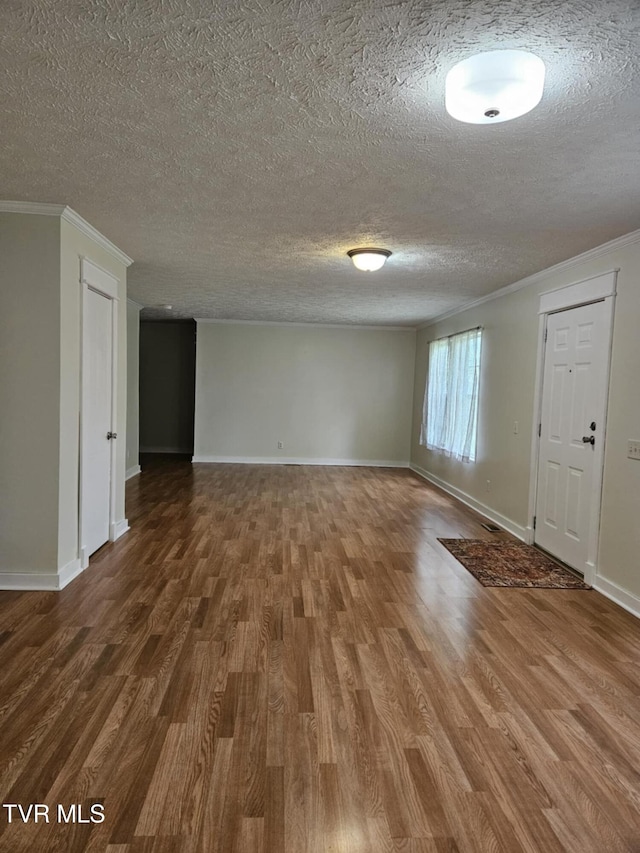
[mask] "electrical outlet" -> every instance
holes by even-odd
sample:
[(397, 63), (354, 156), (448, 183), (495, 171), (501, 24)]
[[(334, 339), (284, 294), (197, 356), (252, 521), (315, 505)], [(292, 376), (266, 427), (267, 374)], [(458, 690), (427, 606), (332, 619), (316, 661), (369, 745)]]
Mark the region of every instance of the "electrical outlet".
[(283, 443), (282, 441), (278, 441), (277, 444), (277, 448), (281, 450), (282, 448), (283, 450)]
[(640, 439), (638, 440), (628, 440), (628, 444), (627, 457), (631, 459), (635, 459), (640, 460)]

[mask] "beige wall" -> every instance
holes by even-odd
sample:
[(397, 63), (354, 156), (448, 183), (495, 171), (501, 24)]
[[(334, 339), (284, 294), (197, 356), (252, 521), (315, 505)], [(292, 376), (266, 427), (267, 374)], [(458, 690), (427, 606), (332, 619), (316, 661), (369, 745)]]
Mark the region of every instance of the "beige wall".
[[(523, 529), (527, 523), (529, 469), (538, 329), (538, 294), (532, 289), (486, 303), (471, 311), (457, 315), (419, 332), (417, 338), (414, 407), (412, 435), (412, 462), (488, 506)], [(477, 463), (463, 463), (431, 451), (419, 445), (419, 435), (428, 363), (428, 348), (430, 340), (478, 325), (483, 327), (478, 423)], [(519, 434), (513, 434), (513, 422), (519, 422)]]
[(59, 328), (60, 308), (59, 270), (60, 262), (60, 221), (57, 217), (0, 213), (0, 573), (47, 572), (57, 565), (58, 487), (60, 344)]
[(124, 519), (124, 478), (126, 414), (126, 267), (79, 229), (56, 215), (0, 214), (0, 363), (0, 484), (0, 586), (20, 588), (42, 585), (55, 589), (60, 571), (67, 580), (78, 568), (78, 487), (80, 387), (80, 259), (83, 255), (119, 278), (118, 399), (117, 429), (124, 440), (118, 445), (115, 483), (118, 520)]
[[(535, 376), (537, 352), (539, 294), (619, 268), (616, 301), (608, 415), (598, 573), (599, 577), (640, 598), (640, 527), (634, 514), (640, 505), (640, 463), (626, 458), (627, 439), (640, 439), (640, 384), (637, 377), (640, 366), (640, 244), (636, 241), (599, 257), (544, 276), (531, 286), (470, 309), (420, 331), (417, 339), (411, 462), (524, 529), (527, 523)], [(476, 464), (456, 462), (419, 446), (418, 439), (427, 366), (429, 340), (477, 325), (484, 326), (480, 397), (478, 459)], [(513, 435), (513, 421), (519, 421), (519, 435)], [(486, 479), (492, 480), (489, 492), (486, 486)]]
[(140, 305), (128, 299), (127, 306), (127, 417), (126, 440), (126, 467), (127, 475), (131, 475), (138, 470), (139, 462), (139, 349), (140, 327)]
[(126, 455), (127, 365), (127, 321), (126, 266), (74, 225), (62, 219), (61, 224), (61, 278), (60, 285), (62, 305), (61, 320), (60, 448), (59, 523), (58, 567), (62, 568), (76, 558), (78, 553), (78, 506), (79, 494), (78, 477), (81, 349), (80, 345), (81, 317), (80, 260), (85, 257), (118, 279), (117, 344), (117, 421), (116, 468), (114, 486), (116, 493), (116, 523), (125, 519), (124, 492)]
[[(197, 340), (195, 458), (221, 458), (339, 460), (361, 460), (402, 463), (408, 462), (416, 332), (313, 326), (199, 323)], [(279, 440), (284, 444), (282, 451), (276, 447)]]

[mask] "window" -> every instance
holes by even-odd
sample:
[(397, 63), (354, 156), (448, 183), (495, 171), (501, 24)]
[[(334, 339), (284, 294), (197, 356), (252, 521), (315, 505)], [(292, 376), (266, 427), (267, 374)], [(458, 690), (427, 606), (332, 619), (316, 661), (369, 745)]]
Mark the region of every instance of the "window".
[(477, 328), (431, 342), (429, 348), (429, 367), (424, 402), (420, 443), (430, 449), (442, 451), (457, 459), (465, 461), (476, 461), (478, 395), (481, 341), (481, 329)]

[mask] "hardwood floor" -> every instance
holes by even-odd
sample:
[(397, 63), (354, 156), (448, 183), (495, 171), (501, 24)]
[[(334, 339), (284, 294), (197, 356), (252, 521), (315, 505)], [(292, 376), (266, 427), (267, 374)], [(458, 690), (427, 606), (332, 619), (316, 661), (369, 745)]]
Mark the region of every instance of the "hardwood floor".
[[(128, 483), (129, 534), (96, 554), (88, 570), (61, 593), (0, 593), (0, 784), (2, 803), (49, 804), (51, 823), (0, 819), (0, 851), (131, 853), (519, 853), (631, 853), (640, 849), (640, 622), (593, 591), (484, 589), (437, 543), (437, 536), (491, 537), (471, 513), (406, 470), (303, 467), (195, 465), (169, 462), (152, 468)], [(74, 804), (104, 805), (104, 823), (56, 824), (56, 806)]]

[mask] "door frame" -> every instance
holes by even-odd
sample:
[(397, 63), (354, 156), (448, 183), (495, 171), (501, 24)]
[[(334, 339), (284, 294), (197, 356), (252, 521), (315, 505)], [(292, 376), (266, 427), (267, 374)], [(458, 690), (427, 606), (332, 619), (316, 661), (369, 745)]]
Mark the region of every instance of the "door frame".
[(586, 584), (593, 585), (596, 580), (604, 466), (604, 457), (609, 390), (614, 313), (618, 269), (614, 269), (542, 294), (539, 301), (539, 323), (531, 454), (528, 523), (526, 530), (526, 540), (529, 545), (535, 542), (534, 518), (536, 514), (540, 440), (539, 432), (542, 414), (543, 377), (547, 322), (550, 314), (596, 302), (604, 302), (605, 365), (604, 414), (600, 441), (595, 446), (593, 481), (595, 498), (592, 503), (587, 550), (587, 560), (584, 578)]
[[(79, 399), (79, 485), (78, 528), (79, 556), (82, 569), (87, 567), (89, 559), (84, 542), (83, 513), (85, 498), (85, 489), (83, 477), (83, 462), (87, 438), (84, 427), (83, 419), (84, 407), (83, 390), (86, 338), (85, 334), (87, 297), (89, 289), (110, 300), (111, 304), (111, 328), (112, 332), (111, 351), (111, 401), (110, 430), (117, 433), (117, 390), (118, 328), (117, 324), (119, 299), (118, 294), (119, 280), (114, 276), (84, 256), (80, 256), (80, 376)], [(116, 441), (111, 440), (110, 458), (109, 533), (109, 541), (116, 541), (116, 496), (114, 486), (114, 477), (116, 469)]]

